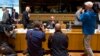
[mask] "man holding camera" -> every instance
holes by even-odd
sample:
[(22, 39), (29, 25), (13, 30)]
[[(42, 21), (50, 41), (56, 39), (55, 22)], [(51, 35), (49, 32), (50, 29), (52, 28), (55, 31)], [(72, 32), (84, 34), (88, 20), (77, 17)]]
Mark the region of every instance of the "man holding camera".
[(83, 9), (79, 12), (81, 13), (82, 12), (81, 16), (80, 14), (80, 19), (82, 23), (82, 28), (84, 36), (83, 42), (84, 44), (85, 54), (81, 55), (84, 56), (94, 56), (93, 52), (90, 46), (90, 40), (95, 31), (96, 23), (96, 16), (97, 16), (93, 9), (92, 10), (93, 6), (93, 2), (89, 1), (87, 2), (84, 3), (85, 8), (84, 6), (84, 13), (83, 11), (82, 13)]

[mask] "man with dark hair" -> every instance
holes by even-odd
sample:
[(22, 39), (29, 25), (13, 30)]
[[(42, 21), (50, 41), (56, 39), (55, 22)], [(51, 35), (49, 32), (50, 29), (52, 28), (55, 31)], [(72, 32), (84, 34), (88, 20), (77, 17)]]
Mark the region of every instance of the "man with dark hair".
[(45, 41), (45, 33), (43, 32), (43, 28), (40, 23), (39, 21), (35, 21), (34, 23), (34, 27), (33, 30), (28, 30), (26, 34), (27, 41), (28, 47), (28, 52), (30, 56), (43, 56), (43, 52), (44, 52), (42, 48), (42, 41)]
[(12, 12), (12, 16), (11, 16), (13, 23), (18, 22), (18, 18), (19, 16), (15, 9), (13, 9)]
[(80, 10), (83, 8), (81, 6), (77, 6), (77, 10), (75, 14), (75, 19), (74, 24), (77, 25), (82, 25), (82, 23), (79, 19), (80, 15)]
[(50, 36), (48, 40), (48, 47), (49, 47), (51, 51), (51, 55), (54, 56), (68, 56), (68, 52), (67, 54), (68, 50), (67, 52), (68, 44), (68, 39), (67, 35), (66, 35), (63, 33), (62, 33), (60, 24), (56, 24), (55, 27), (55, 32), (51, 35)]

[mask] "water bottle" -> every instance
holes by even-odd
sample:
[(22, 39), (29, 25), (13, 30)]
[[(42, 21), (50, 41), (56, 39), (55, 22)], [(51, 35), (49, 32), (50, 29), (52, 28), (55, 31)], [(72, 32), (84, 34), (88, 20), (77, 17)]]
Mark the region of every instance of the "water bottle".
[(72, 25), (70, 20), (69, 22), (68, 25), (69, 23), (68, 28), (69, 33), (70, 32), (72, 28)]

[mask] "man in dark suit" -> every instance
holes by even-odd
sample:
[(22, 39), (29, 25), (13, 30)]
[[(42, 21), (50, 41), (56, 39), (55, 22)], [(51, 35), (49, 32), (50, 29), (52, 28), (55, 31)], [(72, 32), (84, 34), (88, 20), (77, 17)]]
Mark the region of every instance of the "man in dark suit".
[(24, 26), (24, 28), (28, 28), (27, 27), (30, 22), (29, 21), (30, 17), (29, 19), (30, 15), (29, 13), (30, 11), (30, 7), (26, 7), (26, 9), (23, 13), (22, 18), (22, 22)]
[(18, 18), (19, 16), (15, 9), (13, 9), (12, 12), (12, 16), (11, 17), (15, 24), (16, 21), (17, 22), (18, 22)]
[(56, 24), (55, 27), (55, 32), (53, 34), (49, 36), (48, 43), (48, 47), (50, 48), (51, 52), (51, 56), (68, 56), (68, 52), (67, 54), (68, 50), (67, 52), (68, 44), (68, 36), (64, 34), (61, 30), (61, 25), (60, 24)]
[(100, 29), (100, 8), (98, 9), (97, 20), (97, 25), (99, 31)]

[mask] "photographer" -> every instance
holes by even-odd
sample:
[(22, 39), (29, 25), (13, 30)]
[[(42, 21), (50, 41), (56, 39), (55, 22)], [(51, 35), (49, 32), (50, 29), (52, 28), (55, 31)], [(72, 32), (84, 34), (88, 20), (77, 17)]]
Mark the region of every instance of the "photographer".
[[(94, 56), (93, 52), (90, 46), (90, 39), (91, 39), (93, 34), (94, 34), (96, 26), (96, 21), (97, 15), (95, 11), (93, 9), (93, 2), (89, 1), (87, 2), (85, 2), (84, 5), (85, 7), (84, 8), (85, 10), (84, 11), (80, 16), (80, 20), (82, 23), (82, 29), (84, 36), (83, 42), (84, 46), (85, 52), (82, 56)], [(79, 12), (81, 13), (83, 10), (83, 9)]]
[(27, 49), (30, 56), (34, 56), (32, 55), (37, 56), (43, 56), (44, 52), (44, 50), (42, 48), (42, 41), (45, 41), (45, 35), (43, 26), (41, 25), (39, 21), (35, 21), (34, 24), (34, 28), (32, 30), (28, 30), (26, 34), (27, 44), (28, 48)]

